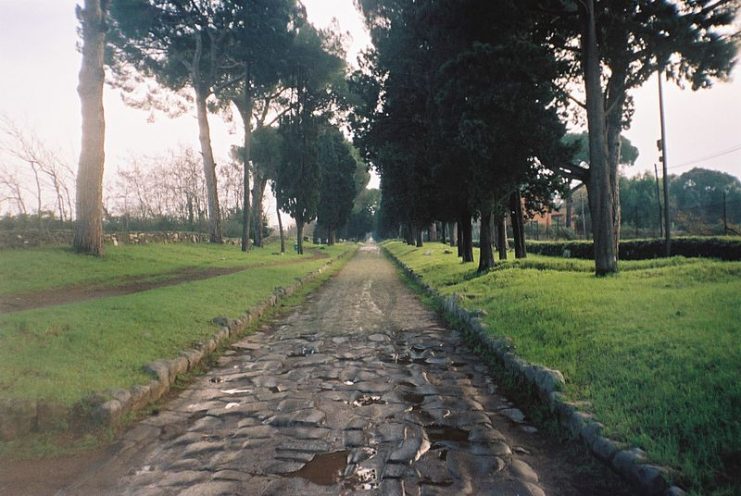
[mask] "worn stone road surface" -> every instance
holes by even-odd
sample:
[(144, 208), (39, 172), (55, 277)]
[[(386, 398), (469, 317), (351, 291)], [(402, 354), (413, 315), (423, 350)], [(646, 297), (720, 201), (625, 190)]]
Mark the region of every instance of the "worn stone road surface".
[(372, 494), (395, 495), (517, 495), (630, 494), (615, 477), (576, 468), (568, 452), (530, 426), (522, 412), (500, 395), (485, 366), (401, 282), (392, 265), (380, 255), (377, 246), (367, 244), (343, 270), (302, 307), (232, 346), (214, 368), (158, 413), (133, 427), (124, 437), (116, 454), (59, 494), (174, 495), (303, 495)]

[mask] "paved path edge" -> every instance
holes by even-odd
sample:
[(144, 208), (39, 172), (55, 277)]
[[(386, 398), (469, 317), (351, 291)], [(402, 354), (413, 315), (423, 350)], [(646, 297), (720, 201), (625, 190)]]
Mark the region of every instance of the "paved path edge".
[(93, 409), (91, 413), (91, 419), (95, 424), (105, 427), (115, 427), (125, 414), (136, 412), (157, 401), (169, 391), (177, 377), (192, 370), (202, 364), (206, 357), (231, 340), (240, 337), (249, 326), (258, 323), (268, 311), (284, 299), (292, 295), (306, 284), (312, 281), (335, 265), (337, 271), (357, 252), (357, 246), (340, 255), (330, 259), (321, 267), (299, 278), (288, 287), (276, 287), (270, 296), (235, 319), (224, 317), (216, 317), (211, 321), (219, 327), (218, 331), (194, 349), (183, 350), (178, 357), (171, 359), (159, 359), (143, 367), (155, 377), (148, 385), (136, 385), (129, 389), (114, 392), (111, 399)]
[[(204, 359), (228, 342), (241, 336), (248, 327), (259, 322), (270, 309), (334, 266), (338, 271), (356, 252), (359, 247), (355, 246), (343, 254), (327, 260), (325, 264), (300, 278), (288, 287), (276, 287), (270, 296), (235, 319), (224, 317), (216, 317), (211, 321), (218, 326), (218, 330), (209, 338), (202, 341), (199, 346), (181, 351), (177, 357), (170, 359), (160, 359), (143, 366), (153, 379), (147, 384), (94, 393), (67, 408), (56, 406), (49, 412), (42, 412), (57, 418), (66, 417), (80, 429), (95, 428), (114, 428), (120, 426), (126, 416), (137, 412), (154, 403), (169, 392), (177, 377), (195, 369), (203, 363)], [(47, 410), (41, 402), (30, 401), (24, 402), (17, 415), (4, 420), (36, 425), (35, 432), (44, 432), (57, 430), (57, 423), (53, 420), (43, 423), (37, 418), (40, 410)]]
[(671, 480), (680, 474), (673, 468), (646, 463), (648, 455), (642, 450), (603, 436), (604, 426), (591, 414), (579, 409), (580, 404), (568, 401), (561, 392), (565, 383), (564, 377), (560, 371), (528, 363), (513, 352), (513, 346), (507, 339), (493, 335), (477, 313), (466, 310), (460, 305), (460, 296), (453, 294), (447, 297), (442, 295), (385, 247), (381, 245), (384, 254), (410, 279), (426, 294), (431, 297), (441, 312), (443, 318), (451, 327), (461, 327), (461, 331), (474, 345), (474, 350), (479, 352), (478, 347), (495, 358), (501, 367), (517, 381), (530, 387), (558, 421), (559, 426), (583, 442), (594, 456), (608, 466), (646, 496), (683, 496), (687, 493), (677, 485), (672, 485)]

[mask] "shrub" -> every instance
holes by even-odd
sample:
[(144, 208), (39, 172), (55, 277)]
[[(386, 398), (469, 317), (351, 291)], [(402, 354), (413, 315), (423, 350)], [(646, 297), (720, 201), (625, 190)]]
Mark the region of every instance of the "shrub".
[[(687, 257), (717, 258), (722, 260), (737, 261), (741, 260), (741, 237), (683, 237), (672, 240), (671, 250), (672, 254)], [(569, 241), (545, 242), (531, 241), (527, 243), (527, 250), (531, 253), (550, 256), (570, 256), (568, 257), (590, 259), (594, 257), (592, 241)], [(619, 249), (619, 258), (623, 260), (639, 260), (664, 257), (664, 239), (642, 239), (621, 241)]]

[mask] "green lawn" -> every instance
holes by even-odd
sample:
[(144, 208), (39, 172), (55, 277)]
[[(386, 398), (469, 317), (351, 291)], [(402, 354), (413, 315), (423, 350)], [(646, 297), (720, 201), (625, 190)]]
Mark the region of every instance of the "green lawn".
[(567, 382), (566, 393), (571, 399), (589, 401), (596, 416), (607, 426), (607, 435), (645, 449), (653, 461), (681, 469), (695, 494), (731, 495), (740, 492), (738, 467), (741, 451), (741, 263), (679, 258), (621, 263), (620, 275), (598, 279), (591, 274), (593, 262), (534, 256), (522, 262), (507, 262), (485, 275), (476, 276), (474, 264), (461, 264), (447, 246), (431, 243), (417, 249), (398, 242), (388, 242), (385, 246), (442, 294), (459, 293), (468, 309), (484, 309), (486, 323), (494, 334), (511, 338), (519, 355), (531, 362), (562, 370)]
[[(105, 257), (75, 256), (70, 249), (61, 247), (0, 250), (0, 295), (29, 292), (72, 285), (89, 284), (111, 285), (125, 282), (126, 278), (137, 277), (157, 278), (176, 270), (187, 268), (240, 267), (270, 264), (300, 258), (295, 252), (290, 251), (280, 257), (275, 254), (280, 250), (277, 244), (253, 250), (247, 256), (236, 246), (181, 243), (177, 244), (159, 244), (106, 246)], [(309, 244), (308, 257), (318, 252)]]
[[(237, 317), (269, 296), (275, 287), (291, 285), (298, 278), (326, 264), (328, 258), (314, 258), (308, 253), (302, 262), (251, 268), (234, 274), (126, 295), (0, 315), (0, 398), (41, 398), (70, 405), (89, 393), (130, 386), (151, 380), (142, 371), (142, 365), (159, 358), (170, 358), (218, 330), (210, 319), (217, 316)], [(2, 268), (0, 274), (4, 288), (45, 288), (83, 282), (106, 281), (119, 274), (151, 274), (178, 266), (207, 266), (275, 261), (295, 262), (297, 255), (273, 256), (274, 247), (258, 249), (245, 256), (237, 247), (200, 245), (150, 245), (109, 250), (105, 258), (100, 260), (73, 254), (64, 249), (51, 249), (20, 251), (1, 251)], [(347, 244), (324, 248), (321, 253), (334, 257), (354, 249), (354, 245)], [(26, 281), (7, 281), (8, 276), (27, 273)], [(17, 264), (31, 268), (26, 273)]]

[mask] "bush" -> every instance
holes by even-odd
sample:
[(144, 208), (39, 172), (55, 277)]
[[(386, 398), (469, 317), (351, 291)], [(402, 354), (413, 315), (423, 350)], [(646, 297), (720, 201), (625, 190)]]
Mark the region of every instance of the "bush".
[[(683, 237), (672, 240), (671, 251), (673, 256), (715, 258), (723, 260), (736, 261), (741, 260), (741, 237)], [(527, 243), (527, 250), (531, 253), (550, 256), (566, 256), (577, 258), (590, 259), (594, 257), (593, 242), (589, 241), (544, 242), (532, 241)], [(624, 260), (639, 260), (664, 257), (664, 239), (645, 239), (621, 241), (619, 249), (619, 259)]]

